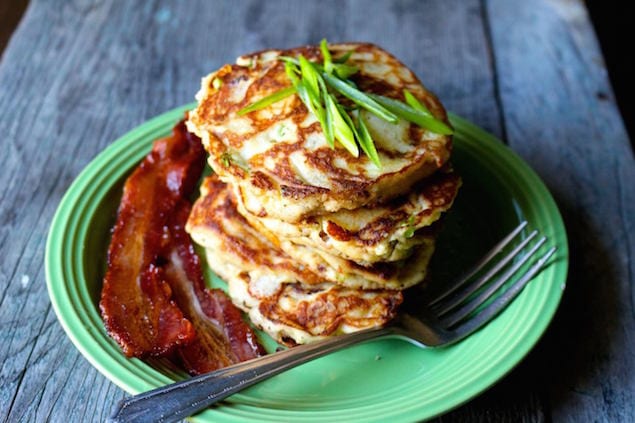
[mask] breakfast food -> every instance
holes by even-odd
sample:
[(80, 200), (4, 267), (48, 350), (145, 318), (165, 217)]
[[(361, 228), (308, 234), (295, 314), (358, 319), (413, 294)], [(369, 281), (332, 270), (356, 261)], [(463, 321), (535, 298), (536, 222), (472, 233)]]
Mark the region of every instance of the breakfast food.
[(191, 206), (188, 198), (194, 189), (204, 167), (205, 155), (198, 138), (186, 130), (184, 122), (179, 122), (171, 136), (156, 141), (151, 152), (126, 180), (108, 252), (108, 267), (104, 279), (99, 306), (106, 329), (128, 357), (174, 356), (190, 374), (200, 374), (259, 356), (264, 353), (250, 327), (243, 320), (240, 312), (220, 289), (206, 289), (199, 259), (184, 228)]
[[(228, 185), (220, 181), (215, 174), (203, 180), (201, 194), (193, 209), (186, 227), (195, 241), (206, 249), (207, 261), (214, 271), (228, 283), (230, 295), (234, 303), (247, 312), (251, 321), (281, 342), (291, 345), (316, 340), (333, 333), (344, 333), (365, 327), (380, 325), (394, 317), (397, 307), (402, 301), (402, 293), (395, 289), (383, 289), (369, 290), (347, 286), (348, 279), (342, 278), (342, 284), (327, 282), (321, 275), (302, 265), (275, 245), (257, 230), (237, 211), (235, 198)], [(417, 270), (425, 270), (425, 266), (415, 266), (410, 271), (416, 279)]]
[(247, 313), (253, 323), (287, 346), (303, 343), (389, 323), (403, 299), (403, 290), (423, 281), (433, 250), (438, 218), (451, 207), (461, 182), (449, 164), (452, 131), (443, 106), (417, 79), (412, 72), (391, 55), (374, 45), (352, 43), (327, 45), (324, 41), (321, 46), (266, 51), (241, 57), (235, 65), (226, 65), (203, 79), (196, 109), (189, 114), (187, 128), (201, 138), (214, 174), (204, 181), (185, 230), (206, 250), (209, 266), (228, 283), (231, 300)]
[[(190, 114), (187, 124), (189, 129), (201, 138), (209, 155), (209, 164), (224, 182), (229, 182), (243, 200), (241, 206), (254, 215), (270, 217), (293, 223), (304, 217), (345, 209), (349, 210), (386, 201), (400, 194), (408, 192), (413, 184), (442, 167), (449, 160), (452, 137), (430, 131), (403, 120), (392, 123), (382, 120), (363, 108), (361, 112), (380, 154), (381, 168), (363, 156), (355, 157), (342, 147), (331, 149), (316, 116), (307, 109), (297, 95), (292, 95), (265, 108), (243, 115), (236, 114), (240, 109), (276, 91), (291, 86), (281, 57), (304, 57), (308, 60), (322, 60), (321, 50), (316, 46), (283, 51), (272, 50), (241, 57), (235, 65), (226, 65), (204, 78), (197, 99), (200, 105)], [(337, 44), (328, 46), (335, 59), (352, 51), (348, 62), (359, 68), (356, 83), (362, 90), (392, 98), (399, 98), (404, 89), (412, 93), (438, 120), (447, 121), (446, 113), (439, 101), (421, 85), (413, 73), (384, 50), (369, 44)]]
[[(241, 214), (267, 231), (295, 244), (312, 247), (322, 253), (354, 261), (359, 264), (368, 265), (378, 262), (393, 262), (407, 258), (412, 253), (412, 248), (423, 243), (427, 239), (424, 231), (417, 232), (418, 229), (428, 227), (438, 220), (451, 206), (460, 184), (460, 178), (453, 171), (440, 171), (413, 186), (409, 193), (384, 203), (347, 210), (306, 217), (295, 223), (291, 223), (268, 216), (256, 216), (241, 207)], [(243, 197), (239, 204), (245, 203)]]
[[(155, 142), (152, 151), (126, 181), (110, 246), (100, 305), (106, 328), (128, 357), (173, 356), (192, 374), (199, 374), (264, 354), (251, 328), (241, 319), (241, 308), (255, 325), (282, 343), (290, 346), (387, 324), (395, 317), (406, 290), (424, 281), (442, 216), (452, 205), (462, 181), (449, 164), (453, 133), (443, 106), (400, 61), (374, 45), (353, 43), (329, 45), (282, 50), (271, 50), (244, 56), (204, 78), (196, 109), (175, 127), (173, 135)], [(229, 298), (222, 290), (206, 288), (201, 266), (191, 240), (203, 247), (210, 268), (227, 283)], [(189, 201), (204, 168), (205, 150), (213, 173), (200, 182), (200, 194), (193, 207)]]

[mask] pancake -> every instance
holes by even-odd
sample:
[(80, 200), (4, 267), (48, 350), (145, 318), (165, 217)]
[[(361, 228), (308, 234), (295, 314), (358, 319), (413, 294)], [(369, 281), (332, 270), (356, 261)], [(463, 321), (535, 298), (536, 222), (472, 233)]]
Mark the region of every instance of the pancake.
[[(418, 231), (428, 227), (438, 220), (451, 206), (461, 183), (460, 178), (450, 170), (438, 172), (415, 185), (410, 193), (383, 204), (351, 210), (347, 210), (304, 218), (294, 224), (267, 216), (259, 217), (248, 212), (242, 204), (245, 200), (240, 189), (237, 190), (239, 212), (248, 219), (250, 224), (278, 239), (273, 242), (279, 245), (306, 246), (319, 250), (322, 255), (353, 261), (360, 265), (368, 266), (378, 262), (391, 262), (407, 259), (416, 248), (426, 248), (425, 244), (430, 238), (427, 230)], [(282, 247), (286, 251), (295, 249)]]
[[(309, 246), (296, 244), (286, 240), (280, 241), (273, 234), (258, 226), (257, 222), (247, 218), (238, 212), (235, 198), (229, 185), (225, 184), (215, 174), (204, 179), (201, 188), (201, 195), (195, 203), (189, 217), (186, 229), (196, 243), (207, 249), (215, 251), (217, 255), (216, 261), (230, 263), (248, 273), (251, 280), (264, 290), (271, 290), (276, 288), (266, 288), (267, 283), (275, 287), (281, 283), (301, 283), (305, 285), (318, 285), (325, 282), (357, 289), (404, 289), (420, 282), (425, 278), (427, 266), (434, 249), (434, 237), (430, 234), (421, 235), (420, 246), (411, 257), (401, 262), (385, 263), (376, 263), (370, 266), (362, 266), (351, 260), (345, 259)], [(214, 262), (208, 264), (216, 271)]]
[(214, 269), (228, 284), (229, 294), (234, 304), (246, 312), (251, 322), (280, 343), (289, 346), (317, 341), (329, 337), (385, 325), (396, 316), (397, 309), (403, 300), (402, 291), (384, 290), (369, 290), (353, 289), (327, 283), (309, 287), (298, 283), (278, 284), (273, 291), (262, 291), (246, 272), (240, 268), (227, 263), (219, 262), (217, 252), (207, 249), (207, 262), (219, 264)]
[[(228, 283), (229, 294), (234, 304), (245, 311), (253, 323), (280, 342), (290, 346), (322, 339), (326, 337), (384, 325), (394, 317), (398, 306), (404, 300), (401, 291), (394, 289), (364, 289), (360, 286), (349, 285), (378, 286), (358, 275), (342, 278), (334, 282), (326, 281), (321, 272), (313, 272), (310, 267), (289, 256), (253, 227), (237, 212), (232, 190), (213, 174), (202, 182), (201, 193), (190, 214), (186, 227), (193, 240), (205, 248), (208, 266), (220, 277)], [(405, 280), (419, 281), (424, 275), (431, 249), (421, 249), (427, 258), (423, 257), (420, 266), (403, 266), (409, 275), (402, 274), (401, 278), (392, 278), (395, 284)], [(399, 274), (400, 268), (394, 265), (394, 273)], [(309, 247), (301, 247), (308, 255)], [(336, 274), (335, 269), (324, 273)]]
[[(355, 158), (336, 141), (334, 150), (328, 146), (320, 124), (295, 94), (260, 110), (238, 117), (237, 111), (274, 92), (290, 86), (280, 55), (295, 56), (302, 54), (310, 60), (322, 61), (318, 47), (303, 47), (290, 50), (271, 50), (240, 57), (236, 65), (226, 65), (204, 78), (201, 89), (197, 95), (198, 107), (189, 114), (188, 129), (201, 137), (209, 156), (209, 164), (222, 180), (231, 184), (242, 193), (244, 208), (253, 215), (272, 218), (294, 223), (306, 217), (369, 206), (383, 202), (409, 191), (414, 184), (442, 167), (450, 156), (451, 136), (437, 134), (402, 120), (395, 124), (384, 121), (366, 111), (362, 111), (378, 151), (382, 166), (378, 168), (363, 154)], [(403, 90), (407, 89), (440, 120), (448, 122), (445, 110), (435, 96), (425, 89), (413, 73), (390, 54), (373, 44), (332, 44), (328, 47), (335, 59), (349, 51), (353, 52), (348, 63), (358, 66), (361, 71), (351, 78), (364, 91), (403, 100)]]
[(232, 190), (214, 174), (204, 179), (200, 187), (200, 195), (194, 204), (186, 225), (186, 230), (195, 242), (206, 249), (211, 249), (219, 255), (209, 266), (216, 272), (218, 263), (227, 262), (251, 272), (252, 280), (262, 280), (262, 284), (295, 283), (300, 280), (307, 284), (318, 284), (324, 282), (320, 277), (282, 252), (263, 235), (250, 225), (246, 219), (238, 213)]

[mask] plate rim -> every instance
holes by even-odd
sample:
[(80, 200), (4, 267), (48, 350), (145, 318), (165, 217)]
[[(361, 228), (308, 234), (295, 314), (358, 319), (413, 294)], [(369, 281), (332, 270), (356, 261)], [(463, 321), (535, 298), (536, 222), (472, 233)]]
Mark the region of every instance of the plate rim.
[[(165, 126), (170, 128), (184, 113), (196, 104), (190, 103), (161, 114), (137, 126), (114, 141), (87, 164), (66, 191), (59, 204), (52, 221), (46, 243), (45, 270), (48, 293), (58, 320), (76, 348), (98, 371), (127, 392), (132, 393), (147, 389), (147, 384), (169, 382), (170, 378), (157, 371), (151, 372), (143, 383), (131, 383), (114, 374), (103, 361), (104, 356), (110, 358), (103, 350), (96, 352), (93, 345), (87, 347), (86, 342), (92, 336), (90, 328), (84, 327), (78, 332), (68, 314), (73, 314), (81, 320), (72, 306), (72, 295), (60, 296), (59, 288), (55, 286), (55, 281), (64, 276), (63, 265), (58, 262), (65, 234), (59, 232), (71, 224), (68, 219), (72, 214), (69, 210), (69, 204), (78, 197), (82, 182), (94, 171), (96, 164), (117, 152), (136, 138)], [(483, 146), (505, 156), (512, 163), (506, 162), (502, 167), (518, 166), (512, 173), (523, 173), (534, 182), (532, 187), (543, 202), (547, 202), (548, 214), (554, 231), (560, 239), (558, 255), (561, 261), (554, 264), (558, 269), (562, 289), (554, 291), (558, 294), (546, 296), (544, 308), (540, 310), (543, 317), (535, 324), (527, 329), (529, 336), (518, 341), (513, 353), (504, 357), (505, 363), (496, 371), (490, 371), (482, 378), (449, 398), (435, 409), (405, 411), (400, 414), (388, 414), (380, 417), (395, 419), (412, 419), (431, 418), (447, 412), (469, 401), (501, 379), (520, 363), (539, 340), (552, 320), (560, 302), (566, 284), (569, 265), (568, 240), (564, 222), (553, 197), (540, 177), (512, 150), (491, 134), (459, 116), (449, 113), (452, 122), (457, 129), (456, 135), (470, 141), (483, 141)], [(222, 407), (206, 411), (194, 419), (202, 421), (234, 421), (247, 411), (237, 404), (234, 409), (238, 414), (221, 414)], [(301, 417), (306, 420), (306, 410), (289, 410), (290, 414), (284, 417)], [(310, 412), (328, 417), (329, 410), (325, 412)], [(141, 360), (131, 359), (131, 364)], [(288, 411), (283, 409), (275, 410), (281, 412)]]

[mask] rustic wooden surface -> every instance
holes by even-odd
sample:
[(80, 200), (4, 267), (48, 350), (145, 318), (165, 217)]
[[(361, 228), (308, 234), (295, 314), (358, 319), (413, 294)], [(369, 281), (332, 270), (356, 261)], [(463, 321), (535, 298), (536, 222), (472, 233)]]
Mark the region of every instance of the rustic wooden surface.
[(192, 100), (201, 76), (244, 52), (270, 47), (287, 47), (319, 41), (325, 35), (330, 41), (361, 40), (379, 43), (410, 66), (450, 109), (502, 138), (538, 172), (554, 194), (564, 216), (570, 238), (571, 270), (563, 302), (549, 330), (530, 355), (507, 377), (478, 398), (442, 417), (438, 421), (635, 421), (635, 263), (635, 166), (631, 147), (613, 97), (600, 52), (583, 3), (569, 0), (507, 1), (325, 1), (127, 2), (78, 0), (72, 1), (32, 1), (0, 61), (0, 128), (2, 151), (0, 162), (0, 416), (3, 421), (103, 421), (124, 393), (101, 375), (74, 348), (57, 321), (47, 296), (43, 264), (45, 241), (52, 216), (65, 190), (85, 165), (116, 138), (151, 117)]

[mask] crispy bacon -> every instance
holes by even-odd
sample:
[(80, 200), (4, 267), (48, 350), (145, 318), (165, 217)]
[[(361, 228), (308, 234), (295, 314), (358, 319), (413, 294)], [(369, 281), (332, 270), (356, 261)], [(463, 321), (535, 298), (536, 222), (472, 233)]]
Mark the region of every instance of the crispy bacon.
[(177, 349), (177, 353), (184, 367), (192, 374), (201, 374), (242, 361), (257, 357), (265, 353), (264, 349), (259, 345), (253, 332), (242, 319), (240, 312), (221, 289), (206, 289), (198, 255), (195, 252), (189, 236), (184, 229), (191, 207), (189, 203), (184, 202), (179, 208), (170, 227), (172, 238), (172, 248), (165, 271), (175, 299), (185, 315), (194, 325), (196, 332), (194, 340), (186, 345)]
[(188, 132), (182, 120), (174, 129), (173, 135), (156, 141), (151, 152), (126, 181), (108, 253), (108, 267), (101, 292), (100, 309), (106, 328), (128, 357), (163, 356), (176, 351), (189, 373), (201, 373), (261, 355), (263, 351), (250, 328), (243, 322), (239, 312), (222, 291), (206, 289), (198, 257), (184, 228), (191, 206), (187, 198), (193, 191), (204, 167), (205, 155), (199, 139)]

